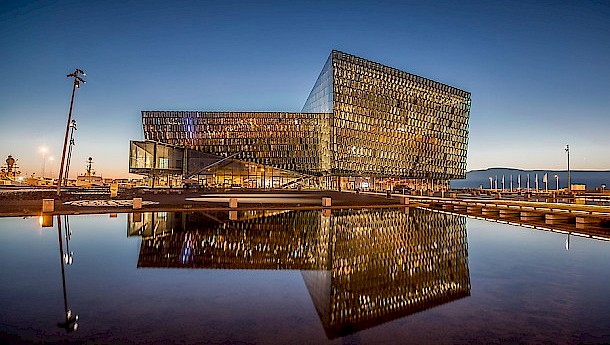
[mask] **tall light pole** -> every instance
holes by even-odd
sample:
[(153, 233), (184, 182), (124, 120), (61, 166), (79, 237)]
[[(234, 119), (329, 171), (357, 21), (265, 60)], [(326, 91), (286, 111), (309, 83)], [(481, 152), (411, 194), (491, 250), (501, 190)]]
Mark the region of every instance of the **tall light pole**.
[(65, 137), (63, 146), (62, 155), (59, 174), (57, 186), (57, 196), (60, 196), (61, 188), (62, 176), (64, 172), (64, 166), (66, 153), (66, 149), (68, 142), (68, 136), (70, 128), (71, 119), (74, 99), (75, 91), (79, 87), (81, 83), (87, 83), (81, 76), (86, 76), (85, 72), (80, 69), (76, 68), (74, 72), (65, 76), (74, 79), (70, 106), (66, 128)]
[(72, 149), (74, 145), (75, 142), (73, 137), (74, 133), (74, 130), (77, 130), (76, 125), (76, 120), (72, 120), (70, 124), (70, 138), (68, 152), (66, 164), (66, 168), (64, 178), (64, 186), (67, 186), (67, 184), (69, 177), (69, 173), (71, 157)]
[(567, 170), (568, 188), (568, 193), (571, 193), (571, 187), (570, 168), (570, 157), (569, 144), (567, 144), (565, 150), (567, 154)]

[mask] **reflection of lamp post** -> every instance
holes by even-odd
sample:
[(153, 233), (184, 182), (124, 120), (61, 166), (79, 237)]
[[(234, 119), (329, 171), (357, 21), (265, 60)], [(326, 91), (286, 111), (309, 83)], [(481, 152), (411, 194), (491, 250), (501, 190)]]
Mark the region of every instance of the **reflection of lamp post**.
[(554, 175), (554, 176), (556, 180), (556, 189), (558, 192), (559, 188), (558, 183), (559, 177), (558, 175)]
[(80, 83), (86, 83), (86, 81), (82, 79), (81, 75), (86, 76), (85, 72), (78, 68), (72, 73), (67, 75), (68, 78), (74, 78), (73, 87), (70, 106), (67, 123), (63, 148), (61, 161), (59, 174), (57, 188), (57, 194), (59, 197), (61, 186), (62, 176), (64, 172), (64, 165), (66, 153), (66, 149), (68, 142), (68, 137), (70, 126), (73, 106), (75, 91), (80, 85)]
[[(67, 295), (64, 264), (65, 266), (65, 258), (63, 250), (62, 229), (61, 224), (61, 220), (60, 215), (57, 215), (58, 229), (58, 234), (60, 254), (61, 269), (62, 279), (63, 295), (64, 303), (64, 313), (65, 321), (57, 323), (57, 326), (66, 330), (66, 332), (72, 332), (78, 329), (78, 322), (79, 317), (75, 314), (68, 308)], [(67, 221), (67, 215), (66, 217), (66, 223)]]
[(493, 179), (490, 175), (489, 179), (490, 183), (490, 190), (493, 189)]

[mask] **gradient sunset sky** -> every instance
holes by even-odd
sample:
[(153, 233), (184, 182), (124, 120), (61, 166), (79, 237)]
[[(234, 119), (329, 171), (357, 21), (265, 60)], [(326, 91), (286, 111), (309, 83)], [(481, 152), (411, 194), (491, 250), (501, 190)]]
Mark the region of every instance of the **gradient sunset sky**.
[(43, 156), (39, 148), (48, 147), (46, 170), (57, 174), (72, 85), (65, 76), (77, 67), (86, 70), (88, 83), (77, 92), (73, 117), (79, 122), (70, 175), (84, 172), (86, 157), (94, 157), (96, 171), (106, 177), (127, 177), (129, 139), (143, 139), (140, 110), (173, 110), (300, 111), (331, 49), (336, 49), (472, 92), (468, 170), (496, 167), (532, 169), (565, 169), (565, 144), (571, 144), (571, 169), (610, 169), (610, 1), (463, 2), (319, 1), (0, 1), (0, 159), (12, 153), (24, 173), (40, 175)]

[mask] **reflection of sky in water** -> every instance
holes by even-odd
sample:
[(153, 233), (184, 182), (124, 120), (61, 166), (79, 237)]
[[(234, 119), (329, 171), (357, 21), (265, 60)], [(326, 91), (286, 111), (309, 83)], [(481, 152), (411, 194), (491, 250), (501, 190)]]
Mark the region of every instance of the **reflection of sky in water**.
[[(210, 342), (235, 341), (266, 343), (324, 342), (328, 340), (301, 274), (297, 270), (137, 269), (141, 241), (140, 237), (126, 237), (126, 215), (122, 214), (115, 218), (106, 216), (70, 216), (70, 226), (73, 233), (70, 248), (74, 253), (74, 264), (66, 267), (69, 306), (80, 315), (80, 330), (69, 335), (55, 326), (62, 318), (63, 304), (56, 228), (40, 228), (36, 218), (0, 218), (0, 260), (2, 264), (0, 288), (0, 338), (17, 333), (25, 340), (97, 339), (101, 342), (133, 340), (139, 342), (172, 339), (190, 342), (205, 340)], [(470, 296), (364, 330), (329, 342), (463, 342), (481, 341), (512, 342), (540, 342), (549, 340), (563, 342), (610, 342), (610, 301), (606, 298), (610, 285), (610, 243), (572, 236), (569, 252), (565, 250), (565, 235), (476, 220), (467, 219), (468, 261), (471, 287)], [(193, 260), (186, 240), (181, 252), (183, 260)]]

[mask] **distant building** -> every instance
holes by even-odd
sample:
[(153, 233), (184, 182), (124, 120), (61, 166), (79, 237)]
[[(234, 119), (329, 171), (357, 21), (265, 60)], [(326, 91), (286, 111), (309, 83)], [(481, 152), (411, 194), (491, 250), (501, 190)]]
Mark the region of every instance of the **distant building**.
[(470, 93), (453, 87), (338, 51), (332, 51), (300, 113), (274, 112), (146, 111), (142, 112), (145, 141), (131, 141), (130, 172), (145, 175), (162, 184), (181, 184), (184, 178), (205, 185), (227, 187), (270, 188), (304, 186), (351, 189), (366, 185), (375, 188), (399, 183), (406, 185), (425, 184), (427, 188), (445, 185), (449, 179), (465, 178), (470, 106)]

